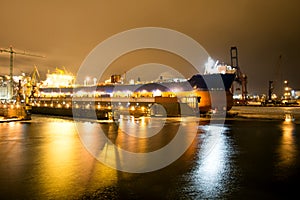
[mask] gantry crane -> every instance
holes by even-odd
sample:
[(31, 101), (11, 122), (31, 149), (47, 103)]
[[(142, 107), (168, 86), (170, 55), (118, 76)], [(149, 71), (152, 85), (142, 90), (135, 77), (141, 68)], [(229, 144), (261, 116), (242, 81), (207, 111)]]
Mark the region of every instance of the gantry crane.
[(5, 53), (9, 53), (10, 55), (10, 74), (9, 72), (10, 80), (10, 85), (8, 99), (11, 99), (13, 96), (13, 86), (14, 88), (13, 79), (13, 55), (16, 54), (27, 56), (41, 57), (44, 58), (44, 56), (33, 54), (28, 53), (24, 51), (22, 53), (20, 50), (20, 52), (13, 50), (12, 46), (11, 45), (9, 49), (6, 49), (0, 48), (0, 53), (4, 52)]
[[(247, 78), (246, 74), (242, 73), (242, 72), (238, 64), (238, 56), (237, 47), (233, 46), (235, 47), (231, 47), (230, 51), (231, 57), (231, 66), (236, 69), (236, 76), (235, 81), (239, 84), (241, 85), (242, 89), (242, 99), (245, 103), (247, 99)], [(234, 88), (232, 86), (232, 92), (234, 92)]]

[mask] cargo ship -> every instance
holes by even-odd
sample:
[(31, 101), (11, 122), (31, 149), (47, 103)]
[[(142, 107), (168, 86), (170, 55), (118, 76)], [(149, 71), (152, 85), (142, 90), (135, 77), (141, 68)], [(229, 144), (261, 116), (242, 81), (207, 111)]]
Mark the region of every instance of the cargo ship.
[(120, 75), (112, 75), (109, 80), (103, 83), (99, 83), (87, 84), (87, 81), (82, 85), (75, 85), (75, 76), (63, 70), (57, 70), (53, 73), (48, 73), (46, 80), (42, 82), (30, 100), (31, 100), (32, 112), (37, 113), (52, 114), (85, 117), (89, 116), (94, 117), (96, 109), (96, 118), (113, 118), (116, 113), (121, 114), (128, 114), (136, 116), (155, 115), (178, 116), (196, 112), (199, 113), (209, 113), (212, 109), (226, 111), (230, 110), (233, 104), (233, 96), (231, 90), (231, 86), (236, 76), (235, 70), (229, 66), (225, 65), (217, 65), (212, 73), (206, 70), (204, 75), (198, 74), (194, 75), (188, 79), (177, 78), (169, 79), (160, 79), (156, 81), (146, 82), (132, 82), (124, 83), (124, 78)]

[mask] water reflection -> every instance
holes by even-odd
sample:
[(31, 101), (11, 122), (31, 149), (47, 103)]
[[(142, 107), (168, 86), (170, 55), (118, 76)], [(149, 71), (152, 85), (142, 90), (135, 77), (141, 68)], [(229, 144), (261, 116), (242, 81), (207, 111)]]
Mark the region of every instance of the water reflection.
[(230, 154), (232, 154), (232, 149), (231, 145), (228, 140), (228, 139), (224, 133), (228, 130), (226, 127), (215, 125), (203, 126), (204, 133), (202, 138), (202, 142), (201, 146), (199, 150), (199, 157), (197, 161), (198, 166), (196, 172), (195, 178), (195, 182), (201, 191), (202, 196), (206, 198), (213, 198), (220, 197), (230, 189), (228, 188), (229, 178), (231, 168), (230, 163)]
[[(11, 197), (29, 199), (31, 196), (35, 198), (53, 198), (57, 199), (72, 198), (100, 188), (115, 187), (121, 183), (123, 189), (128, 187), (139, 188), (138, 192), (143, 193), (144, 190), (149, 190), (149, 194), (155, 191), (146, 184), (159, 184), (165, 194), (170, 190), (170, 182), (161, 183), (161, 179), (168, 177), (174, 181), (174, 177), (178, 176), (178, 170), (186, 171), (188, 175), (188, 180), (180, 185), (178, 191), (183, 191), (188, 185), (193, 184), (186, 191), (193, 189), (196, 194), (202, 194), (201, 197), (219, 197), (226, 189), (226, 182), (228, 178), (230, 146), (225, 134), (227, 129), (217, 125), (200, 126), (201, 132), (195, 140), (195, 129), (198, 130), (199, 120), (174, 118), (165, 121), (162, 128), (160, 119), (142, 119), (119, 122), (119, 126), (113, 123), (79, 122), (76, 127), (72, 121), (64, 120), (45, 120), (33, 121), (27, 124), (23, 123), (6, 124), (1, 127), (1, 152), (2, 160), (5, 164), (0, 164), (1, 190), (5, 191), (4, 196), (9, 196), (18, 187), (18, 193)], [(175, 165), (171, 165), (161, 171), (139, 176), (134, 174), (124, 173), (105, 166), (92, 157), (90, 153), (94, 154), (115, 165), (134, 165), (139, 168), (143, 168), (153, 164), (154, 160), (139, 160), (129, 159), (120, 152), (118, 147), (130, 152), (141, 153), (154, 152), (168, 144), (173, 140), (180, 129), (184, 134), (178, 140), (171, 153), (166, 150), (158, 160), (167, 160), (170, 154), (177, 153), (182, 144), (189, 146), (192, 140), (194, 143)], [(143, 134), (147, 136), (147, 129), (152, 136), (140, 138), (128, 135), (124, 130), (129, 126), (146, 130)], [(195, 163), (196, 169), (190, 172), (187, 163)], [(158, 131), (154, 136), (151, 131), (151, 127), (157, 127)], [(89, 146), (88, 153), (82, 144)], [(136, 180), (140, 180), (142, 184), (135, 183)], [(2, 179), (9, 173), (8, 179)], [(161, 193), (153, 196), (162, 197)], [(106, 134), (99, 134), (102, 130)]]
[(102, 165), (87, 152), (82, 145), (74, 128), (74, 123), (68, 120), (54, 121), (45, 118), (45, 122), (37, 121), (33, 121), (29, 123), (12, 123), (0, 124), (1, 131), (0, 138), (0, 155), (1, 159), (0, 168), (0, 192), (1, 198), (12, 199), (72, 199), (88, 191), (93, 191), (100, 187), (104, 187), (115, 184), (117, 179), (116, 171)]
[(277, 152), (278, 152), (278, 161), (276, 166), (277, 166), (278, 175), (283, 174), (287, 175), (289, 167), (293, 165), (296, 159), (297, 153), (294, 134), (295, 134), (295, 124), (291, 121), (284, 121), (281, 125), (282, 136), (280, 142)]
[(73, 123), (61, 123), (57, 122), (55, 123), (51, 123), (44, 127), (44, 128), (48, 130), (52, 130), (52, 141), (46, 144), (45, 145), (38, 154), (40, 154), (42, 159), (40, 163), (41, 163), (39, 181), (43, 187), (43, 191), (47, 193), (53, 192), (53, 189), (60, 190), (63, 188), (65, 190), (70, 190), (71, 185), (70, 184), (77, 178), (72, 176), (69, 172), (73, 172), (76, 168), (74, 161), (76, 158), (76, 154), (73, 153), (76, 152), (76, 140), (73, 139), (74, 134)]
[[(121, 121), (117, 124), (113, 123), (101, 124), (77, 124), (78, 132), (85, 147), (93, 156), (103, 163), (118, 170), (134, 172), (146, 172), (162, 168), (173, 162), (181, 156), (193, 141), (195, 136), (197, 133), (197, 125), (198, 119), (194, 118), (186, 118), (185, 120), (175, 119), (167, 119), (161, 128), (161, 119), (142, 118), (138, 120)], [(137, 132), (137, 135), (129, 134), (123, 130), (129, 130), (128, 126), (132, 128), (131, 132)], [(153, 128), (148, 127), (159, 127), (157, 133), (153, 134)], [(143, 134), (143, 137), (137, 137), (135, 136)]]
[(128, 135), (135, 137), (142, 138), (148, 138), (154, 136), (161, 131), (161, 130), (164, 126), (166, 121), (166, 118), (160, 118), (160, 120), (156, 120), (151, 118), (143, 117), (139, 118), (129, 117), (129, 118), (124, 116), (120, 121), (119, 128), (120, 130)]
[[(185, 119), (167, 119), (164, 124), (156, 134), (150, 137), (138, 138), (128, 134), (124, 130), (130, 126), (137, 130), (138, 125), (145, 130), (144, 126), (153, 127), (160, 127), (159, 119), (133, 119), (121, 121), (118, 126), (114, 123), (90, 122), (84, 121), (77, 123), (76, 129), (72, 120), (56, 120), (40, 117), (26, 123), (18, 123), (0, 124), (0, 196), (4, 199), (73, 199), (84, 197), (103, 198), (102, 194), (111, 199), (117, 195), (122, 199), (242, 199), (247, 193), (250, 197), (274, 197), (292, 189), (298, 194), (298, 187), (294, 184), (299, 178), (299, 137), (298, 133), (299, 126), (298, 122), (282, 123), (275, 127), (273, 121), (265, 121), (233, 120), (224, 125), (206, 124), (202, 122)], [(82, 143), (88, 144), (90, 151), (117, 165), (130, 164), (142, 167), (152, 164), (151, 159), (140, 162), (136, 160), (129, 160), (120, 152), (118, 147), (134, 153), (154, 152), (172, 141), (180, 128), (185, 135), (179, 138), (180, 144), (187, 144), (193, 140), (192, 144), (188, 149), (178, 160), (164, 168), (153, 172), (139, 174), (135, 173), (127, 173), (110, 168), (104, 165), (88, 153)], [(161, 156), (162, 160), (167, 159), (169, 151)], [(198, 135), (194, 134), (195, 122)], [(173, 152), (177, 152), (177, 148), (172, 148)], [(104, 135), (98, 133), (103, 130)]]
[[(9, 182), (14, 183), (18, 178), (24, 171), (22, 167), (26, 162), (26, 158), (23, 153), (24, 144), (23, 142), (25, 138), (26, 137), (25, 132), (22, 131), (23, 128), (21, 124), (17, 123), (4, 123), (0, 125), (1, 132), (0, 137), (0, 153), (1, 163), (5, 164), (5, 166), (0, 164), (0, 174), (1, 176), (1, 172), (4, 176), (5, 174), (10, 175), (9, 179), (6, 180)], [(7, 184), (3, 185), (4, 187), (9, 187)], [(1, 182), (1, 177), (0, 179), (0, 184)]]

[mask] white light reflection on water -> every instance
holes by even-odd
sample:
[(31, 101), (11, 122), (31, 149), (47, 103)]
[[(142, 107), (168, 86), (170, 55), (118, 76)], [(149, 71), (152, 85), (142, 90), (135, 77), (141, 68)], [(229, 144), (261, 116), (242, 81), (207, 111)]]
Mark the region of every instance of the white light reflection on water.
[(198, 167), (196, 171), (195, 179), (195, 183), (198, 187), (198, 190), (201, 190), (202, 195), (206, 197), (211, 198), (220, 197), (226, 189), (225, 187), (228, 187), (226, 181), (229, 177), (230, 167), (228, 162), (231, 148), (224, 133), (228, 128), (222, 126), (214, 125), (209, 125), (200, 128), (206, 132), (202, 134), (203, 140), (200, 149), (198, 162)]

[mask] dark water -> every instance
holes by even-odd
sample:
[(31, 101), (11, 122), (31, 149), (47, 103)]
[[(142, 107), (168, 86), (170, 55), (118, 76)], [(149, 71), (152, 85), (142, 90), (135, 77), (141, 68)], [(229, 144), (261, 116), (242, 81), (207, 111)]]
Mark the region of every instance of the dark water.
[[(156, 129), (163, 119), (124, 119), (118, 126), (114, 123), (106, 122), (95, 122), (81, 121), (75, 126), (72, 119), (41, 116), (33, 116), (32, 121), (24, 122), (0, 123), (0, 193), (1, 199), (251, 199), (255, 198), (266, 199), (284, 199), (299, 194), (298, 188), (300, 175), (300, 125), (298, 121), (290, 122), (285, 122), (281, 120), (249, 119), (229, 119), (224, 124), (220, 122), (212, 123), (207, 120), (197, 120), (196, 136), (188, 134), (195, 130), (195, 123), (178, 118), (164, 119), (163, 126), (157, 129), (158, 134), (150, 138), (144, 138), (137, 140), (131, 135), (124, 133), (133, 132), (137, 134), (143, 134), (143, 127), (151, 125), (151, 131)], [(118, 146), (131, 152), (151, 152), (161, 148), (173, 140), (181, 124), (188, 138), (192, 138), (192, 143), (185, 153), (169, 166), (155, 171), (144, 173), (129, 173), (113, 169), (101, 163), (88, 152), (83, 144), (91, 144), (90, 149), (105, 149), (106, 158), (126, 163), (126, 159), (117, 153), (112, 154), (110, 145), (101, 143), (96, 131), (101, 128), (109, 139)], [(102, 152), (89, 149), (93, 154)], [(160, 159), (167, 160), (167, 155), (163, 155)], [(139, 166), (139, 161), (129, 160)]]

